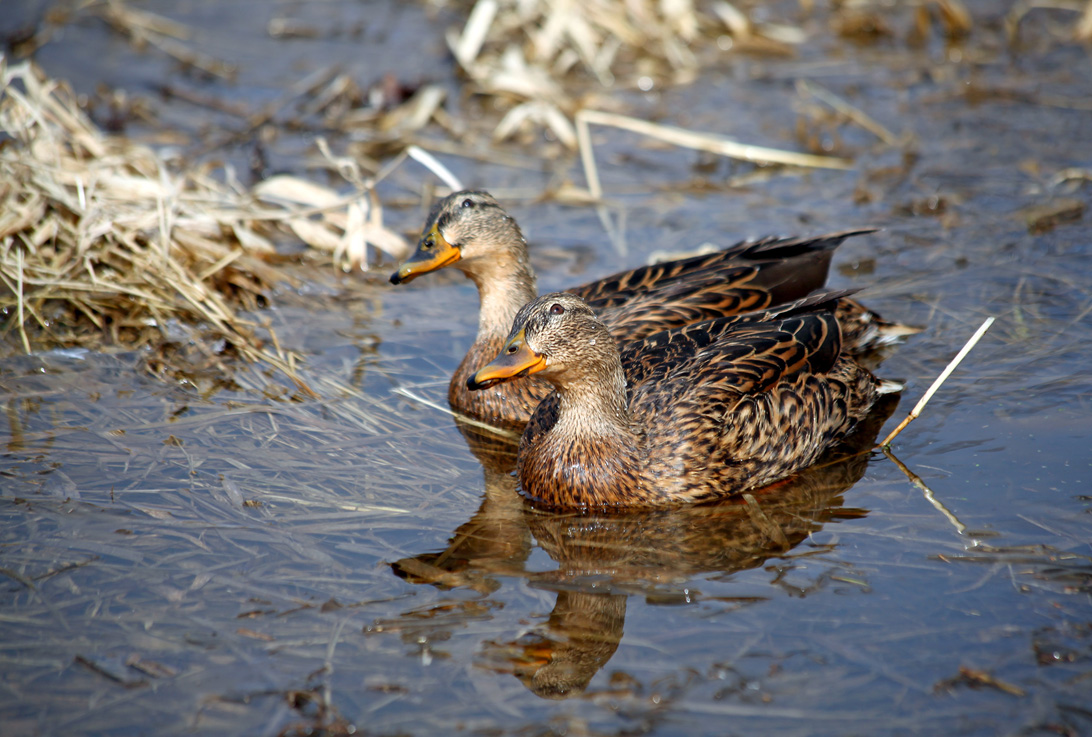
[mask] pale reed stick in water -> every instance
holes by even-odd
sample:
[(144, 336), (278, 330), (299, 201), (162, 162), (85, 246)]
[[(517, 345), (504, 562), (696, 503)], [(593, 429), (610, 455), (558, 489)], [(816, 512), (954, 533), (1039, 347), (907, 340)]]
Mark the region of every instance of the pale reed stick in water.
[(995, 317), (988, 317), (976, 332), (967, 342), (961, 350), (937, 378), (904, 420), (877, 446), (886, 448), (896, 436), (912, 421), (918, 417), (925, 406), (942, 384), (972, 349), (995, 321)]

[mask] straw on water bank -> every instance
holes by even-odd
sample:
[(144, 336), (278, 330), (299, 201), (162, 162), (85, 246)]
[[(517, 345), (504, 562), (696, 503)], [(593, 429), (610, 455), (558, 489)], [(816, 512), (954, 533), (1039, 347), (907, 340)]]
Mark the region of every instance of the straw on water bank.
[[(96, 345), (159, 346), (168, 341), (168, 326), (175, 322), (208, 326), (202, 348), (217, 364), (233, 356), (268, 362), (310, 393), (295, 372), (295, 355), (281, 349), (271, 330), (260, 336), (256, 324), (239, 313), (262, 307), (272, 285), (287, 278), (263, 259), (274, 253), (274, 238), (297, 237), (314, 246), (360, 258), (369, 240), (394, 253), (405, 247), (400, 237), (381, 226), (379, 204), (365, 196), (338, 197), (329, 189), (292, 201), (290, 183), (282, 181), (253, 192), (236, 182), (229, 171), (218, 177), (210, 166), (183, 167), (130, 140), (103, 134), (80, 108), (70, 88), (47, 77), (31, 63), (8, 65), (0, 58), (0, 309), (6, 316), (4, 335), (16, 333), (27, 353), (36, 345)], [(260, 202), (259, 195), (285, 203), (278, 205)], [(316, 196), (327, 206), (315, 208)]]

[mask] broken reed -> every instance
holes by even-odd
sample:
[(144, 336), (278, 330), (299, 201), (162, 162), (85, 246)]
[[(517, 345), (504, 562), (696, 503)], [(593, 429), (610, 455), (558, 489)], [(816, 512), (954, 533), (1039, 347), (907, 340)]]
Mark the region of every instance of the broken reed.
[(382, 213), (371, 182), (358, 175), (354, 192), (348, 196), (286, 176), (247, 190), (228, 172), (218, 173), (210, 166), (183, 167), (128, 139), (103, 134), (85, 114), (68, 86), (48, 78), (30, 62), (10, 66), (0, 57), (0, 310), (5, 315), (4, 336), (16, 334), (25, 352), (40, 346), (100, 345), (105, 342), (130, 347), (169, 345), (168, 328), (173, 324), (203, 326), (196, 348), (205, 361), (225, 370), (232, 357), (265, 362), (287, 375), (304, 393), (311, 393), (297, 374), (294, 355), (281, 349), (274, 332), (241, 315), (264, 306), (271, 286), (288, 278), (264, 260), (275, 253), (273, 239), (296, 237), (347, 262), (361, 263), (371, 247), (398, 258), (406, 251), (403, 238), (382, 225)]
[(0, 306), (9, 316), (5, 331), (17, 330), (24, 349), (31, 350), (31, 336), (47, 345), (95, 344), (104, 340), (125, 345), (155, 345), (164, 341), (169, 322), (202, 323), (234, 353), (249, 360), (265, 360), (298, 382), (290, 355), (269, 350), (255, 335), (254, 325), (238, 316), (237, 309), (254, 309), (264, 301), (263, 293), (279, 276), (259, 257), (274, 252), (263, 225), (246, 218), (247, 198), (237, 184), (218, 181), (202, 168), (178, 172), (149, 148), (102, 134), (79, 107), (71, 90), (46, 76), (29, 63), (0, 67), (0, 131), (7, 139), (0, 153), (0, 214)]

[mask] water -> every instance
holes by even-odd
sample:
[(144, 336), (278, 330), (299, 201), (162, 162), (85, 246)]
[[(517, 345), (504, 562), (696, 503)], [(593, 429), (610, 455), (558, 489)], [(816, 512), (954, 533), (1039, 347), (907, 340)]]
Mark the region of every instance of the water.
[[(321, 400), (263, 395), (261, 369), (241, 370), (234, 389), (203, 375), (176, 384), (145, 376), (139, 353), (56, 351), (24, 356), (11, 344), (0, 367), (5, 404), (1, 493), (0, 717), (6, 734), (289, 734), (311, 729), (372, 734), (1092, 734), (1088, 697), (1092, 663), (1089, 322), (1092, 286), (1087, 215), (1039, 234), (1028, 231), (1027, 208), (1067, 198), (1089, 205), (1091, 75), (1085, 50), (1052, 38), (1043, 18), (1026, 18), (1017, 52), (1002, 41), (996, 10), (970, 3), (979, 24), (963, 45), (848, 45), (820, 30), (795, 59), (730, 56), (689, 86), (625, 99), (634, 112), (760, 144), (793, 147), (798, 115), (822, 132), (810, 101), (792, 86), (800, 76), (835, 92), (911, 142), (894, 148), (850, 123), (825, 129), (834, 153), (856, 157), (851, 173), (817, 171), (747, 180), (753, 168), (646, 145), (636, 135), (598, 133), (596, 159), (625, 239), (609, 239), (594, 209), (525, 199), (563, 174), (580, 180), (571, 158), (519, 168), (450, 156), (445, 160), (466, 183), (496, 190), (532, 240), (542, 290), (560, 287), (643, 262), (650, 252), (728, 243), (745, 236), (882, 225), (880, 234), (850, 240), (838, 250), (832, 286), (864, 288), (861, 299), (884, 315), (927, 328), (888, 358), (879, 373), (907, 381), (907, 391), (881, 432), (891, 429), (988, 314), (999, 321), (892, 449), (931, 492), (935, 503), (891, 460), (876, 454), (829, 466), (742, 504), (607, 519), (545, 514), (523, 507), (503, 470), (510, 457), (415, 397), (443, 405), (446, 382), (476, 330), (477, 294), (458, 276), (430, 275), (407, 287), (304, 271), (306, 290), (281, 290), (268, 314), (284, 343), (309, 353), (304, 373)], [(48, 71), (86, 91), (147, 78), (259, 99), (327, 63), (345, 63), (367, 85), (381, 73), (351, 64), (441, 36), (445, 21), (404, 5), (324, 3), (312, 22), (390, 28), (352, 43), (329, 31), (317, 40), (273, 41), (256, 6), (200, 3), (154, 9), (196, 25), (238, 29), (239, 46), (206, 49), (240, 64), (235, 85), (186, 77), (154, 53), (134, 51), (95, 21), (76, 23), (37, 55)], [(271, 160), (300, 172), (309, 134), (283, 133)], [(170, 125), (194, 132), (210, 113), (163, 101)], [(411, 73), (451, 81), (446, 60), (431, 51)], [(403, 167), (386, 187), (404, 197), (427, 174)], [(420, 227), (420, 210), (394, 208), (388, 214), (400, 228)]]

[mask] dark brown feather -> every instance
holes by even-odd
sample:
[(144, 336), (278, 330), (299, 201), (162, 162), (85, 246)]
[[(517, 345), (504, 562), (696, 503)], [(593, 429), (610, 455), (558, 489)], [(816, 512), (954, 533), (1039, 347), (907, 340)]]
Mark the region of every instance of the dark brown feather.
[(664, 331), (617, 348), (606, 327), (580, 299), (558, 292), (535, 300), (518, 313), (511, 335), (523, 334), (528, 348), (547, 359), (542, 375), (557, 389), (537, 407), (521, 439), (517, 469), (524, 494), (546, 505), (566, 507), (615, 507), (654, 506), (695, 501), (732, 494), (772, 483), (806, 466), (853, 428), (887, 388), (841, 350), (841, 332), (830, 301), (813, 300), (760, 314), (723, 318)]
[[(623, 271), (568, 290), (586, 300), (620, 342), (641, 339), (665, 329), (728, 315), (763, 309), (802, 298), (825, 284), (833, 251), (845, 238), (872, 231), (862, 228), (813, 238), (770, 238), (737, 244), (719, 252)], [(463, 191), (444, 198), (432, 209), (424, 233), (431, 233), (435, 227), (461, 254), (452, 264), (475, 282), (483, 299), (478, 336), (454, 374), (449, 387), (449, 401), (452, 407), (474, 418), (508, 427), (519, 427), (528, 420), (536, 404), (552, 390), (547, 383), (537, 379), (504, 383), (482, 391), (468, 392), (465, 381), (496, 354), (503, 342), (517, 310), (537, 294), (524, 238), (517, 224), (487, 192)], [(848, 297), (837, 305), (846, 335), (854, 337), (847, 344), (863, 351), (879, 339), (879, 329), (888, 324)]]

